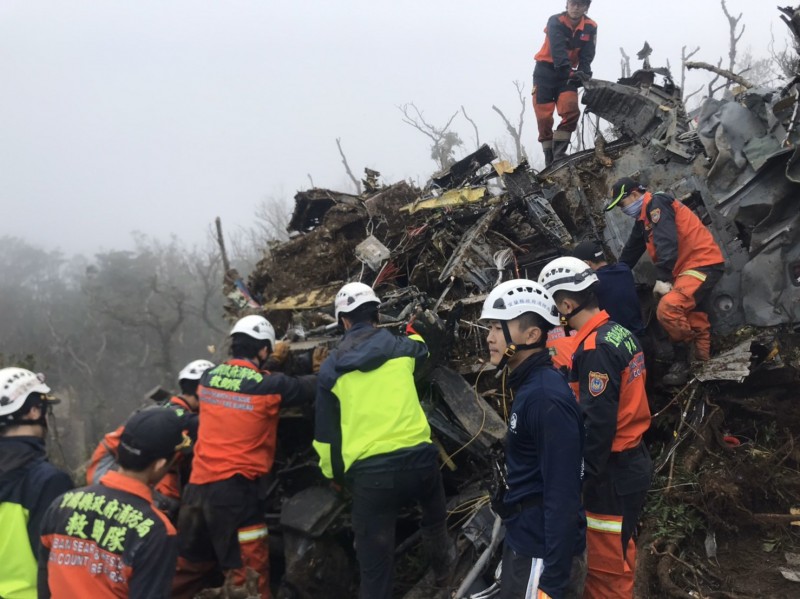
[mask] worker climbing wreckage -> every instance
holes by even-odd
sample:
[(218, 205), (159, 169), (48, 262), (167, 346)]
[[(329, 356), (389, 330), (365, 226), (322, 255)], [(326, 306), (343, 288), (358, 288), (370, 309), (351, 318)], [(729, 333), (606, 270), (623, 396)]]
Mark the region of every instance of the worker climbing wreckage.
[(395, 530), (398, 512), (410, 504), (418, 503), (422, 511), (422, 540), (434, 574), (433, 585), (442, 591), (442, 597), (450, 597), (449, 586), (456, 555), (446, 525), (445, 495), (435, 447), (431, 442), (431, 430), (417, 394), (413, 372), (429, 353), (423, 339), (410, 323), (407, 328), (408, 338), (396, 337), (384, 329), (378, 329), (380, 300), (369, 285), (356, 282), (344, 285), (336, 295), (334, 315), (344, 331), (344, 338), (321, 366), (316, 406), (315, 446), (320, 456), (320, 466), (324, 475), (352, 493), (352, 519), (361, 580), (359, 594), (360, 599), (391, 599), (393, 589)]
[[(535, 56), (536, 63), (533, 74), (533, 106), (538, 126), (539, 138), (545, 157), (545, 166), (549, 166), (566, 155), (573, 132), (577, 129), (580, 113), (578, 98), (578, 88), (593, 75), (591, 67), (596, 52), (597, 24), (587, 16), (592, 0), (567, 0), (565, 11), (549, 18), (545, 31), (545, 41)], [(556, 110), (561, 120), (554, 133), (554, 114)]]
[(646, 250), (656, 267), (657, 279), (652, 293), (659, 298), (657, 310), (658, 321), (676, 346), (673, 365), (662, 380), (668, 385), (683, 385), (689, 378), (689, 357), (702, 362), (709, 361), (711, 354), (711, 326), (708, 318), (706, 300), (724, 272), (724, 258), (712, 234), (695, 213), (669, 194), (663, 192), (651, 193), (638, 182), (626, 177), (615, 182), (611, 191), (611, 199), (606, 209), (611, 211), (616, 205), (628, 216), (637, 220), (620, 256), (620, 261), (633, 268)]
[(257, 573), (259, 597), (270, 598), (270, 573), (268, 531), (263, 509), (267, 478), (274, 460), (279, 410), (282, 405), (307, 404), (313, 400), (316, 386), (316, 376), (294, 377), (260, 370), (277, 345), (274, 327), (263, 316), (251, 315), (240, 319), (231, 330), (231, 359), (203, 373), (197, 390), (201, 414), (191, 476), (184, 495), (179, 521), (181, 535), (179, 573), (174, 586), (174, 595), (190, 597), (207, 585), (209, 575), (218, 567), (238, 585), (244, 585), (248, 568)]

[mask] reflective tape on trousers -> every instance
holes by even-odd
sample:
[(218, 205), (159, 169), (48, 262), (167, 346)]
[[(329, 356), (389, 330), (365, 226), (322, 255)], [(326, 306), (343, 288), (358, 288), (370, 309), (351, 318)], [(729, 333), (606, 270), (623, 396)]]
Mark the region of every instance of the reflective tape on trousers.
[(238, 532), (238, 539), (240, 543), (252, 542), (262, 538), (266, 538), (268, 535), (268, 528), (265, 526), (259, 526), (261, 527), (246, 529), (240, 529)]
[(705, 282), (707, 278), (707, 275), (695, 270), (690, 269), (679, 274), (679, 276), (690, 276), (695, 278), (701, 281), (701, 282)]
[(622, 522), (615, 520), (604, 520), (587, 516), (587, 528), (596, 531), (621, 534), (622, 530)]

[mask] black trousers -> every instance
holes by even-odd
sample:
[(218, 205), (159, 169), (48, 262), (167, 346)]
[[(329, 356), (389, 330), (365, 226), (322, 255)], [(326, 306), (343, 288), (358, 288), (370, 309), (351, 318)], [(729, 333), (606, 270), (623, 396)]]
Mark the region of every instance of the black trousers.
[[(539, 579), (544, 570), (544, 558), (531, 558), (518, 554), (505, 543), (502, 558), (500, 599), (525, 599), (529, 597), (536, 598), (539, 587)], [(587, 570), (587, 555), (585, 549), (581, 554), (573, 557), (569, 580), (564, 591), (563, 599), (582, 599), (584, 586)]]
[(396, 520), (399, 510), (416, 502), (422, 507), (422, 528), (430, 528), (444, 524), (446, 517), (445, 495), (438, 465), (433, 463), (430, 467), (408, 470), (358, 474), (348, 474), (348, 482), (353, 496), (352, 519), (361, 579), (359, 595), (360, 599), (390, 599), (392, 594)]

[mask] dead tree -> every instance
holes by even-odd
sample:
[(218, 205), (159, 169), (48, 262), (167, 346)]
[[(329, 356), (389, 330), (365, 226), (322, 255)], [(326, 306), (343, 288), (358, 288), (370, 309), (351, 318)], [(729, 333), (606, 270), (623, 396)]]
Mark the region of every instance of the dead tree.
[[(744, 13), (740, 13), (737, 17), (733, 17), (727, 9), (726, 0), (721, 0), (721, 6), (729, 24), (729, 60), (728, 71), (733, 74), (736, 64), (737, 50), (737, 46), (745, 30), (746, 25), (742, 25), (741, 30), (737, 33), (737, 29)], [(735, 80), (729, 78), (725, 86), (730, 88), (730, 83)]]
[(442, 171), (448, 168), (455, 162), (454, 149), (464, 144), (456, 132), (449, 130), (454, 118), (458, 115), (458, 111), (454, 112), (443, 127), (438, 127), (426, 121), (423, 114), (413, 102), (398, 107), (404, 116), (403, 122), (419, 131), (432, 140), (431, 157)]
[(682, 100), (685, 104), (689, 97), (699, 92), (695, 92), (689, 96), (686, 96), (685, 91), (686, 72), (687, 68), (686, 64), (700, 49), (699, 45), (692, 51), (687, 53), (687, 46), (682, 46), (681, 63), (681, 76), (680, 85), (682, 97)]
[(336, 138), (336, 144), (342, 160), (342, 163), (345, 169), (346, 173), (354, 185), (356, 189), (357, 194), (360, 195), (362, 191), (361, 183), (353, 174), (350, 167), (345, 154), (342, 148), (341, 142), (341, 138)]
[(619, 48), (622, 57), (620, 61), (621, 71), (621, 78), (629, 78), (631, 75), (631, 71), (630, 56), (626, 54), (626, 53), (622, 47)]
[(509, 134), (512, 138), (515, 144), (516, 156), (517, 162), (520, 163), (527, 158), (525, 150), (522, 141), (522, 133), (524, 121), (524, 116), (526, 109), (526, 104), (524, 94), (524, 84), (517, 80), (513, 82), (516, 89), (521, 106), (517, 125), (515, 127), (498, 107), (493, 104), (492, 108), (500, 116), (504, 123)]
[(470, 118), (467, 114), (464, 105), (461, 106), (461, 111), (466, 120), (471, 124), (474, 130), (475, 134), (475, 145), (476, 149), (480, 147), (480, 143), (479, 132), (478, 128), (474, 120)]

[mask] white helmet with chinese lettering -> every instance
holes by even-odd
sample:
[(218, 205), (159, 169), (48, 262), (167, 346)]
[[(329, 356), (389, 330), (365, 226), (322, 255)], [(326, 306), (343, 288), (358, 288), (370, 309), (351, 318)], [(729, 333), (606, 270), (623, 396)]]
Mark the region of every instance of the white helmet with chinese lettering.
[(199, 360), (195, 360), (186, 365), (180, 372), (178, 376), (178, 381), (187, 380), (196, 381), (200, 379), (205, 371), (216, 366), (211, 362), (200, 358)]
[(339, 320), (340, 315), (349, 313), (353, 311), (357, 308), (365, 304), (374, 303), (376, 307), (380, 305), (381, 301), (370, 286), (359, 282), (353, 282), (344, 285), (336, 295), (334, 304), (336, 321)]
[(489, 294), (483, 304), (480, 320), (510, 321), (528, 312), (536, 313), (549, 323), (555, 325), (560, 324), (559, 316), (554, 302), (550, 295), (539, 283), (525, 279), (508, 280), (494, 288)]
[(54, 398), (48, 397), (51, 390), (44, 382), (44, 375), (34, 373), (26, 369), (16, 367), (0, 368), (0, 426), (11, 424), (45, 424), (44, 417), (44, 411), (40, 421), (21, 420), (18, 413), (25, 405), (30, 395), (35, 392), (40, 395), (43, 404), (50, 404), (59, 402)]
[(237, 321), (231, 330), (230, 335), (232, 336), (238, 333), (246, 335), (254, 339), (265, 341), (269, 341), (270, 347), (270, 351), (275, 347), (276, 335), (273, 327), (267, 319), (259, 315), (250, 315), (242, 318)]
[(548, 263), (541, 271), (538, 281), (552, 296), (559, 291), (571, 291), (575, 292), (585, 290), (598, 281), (596, 274), (584, 261), (574, 257), (560, 257)]

